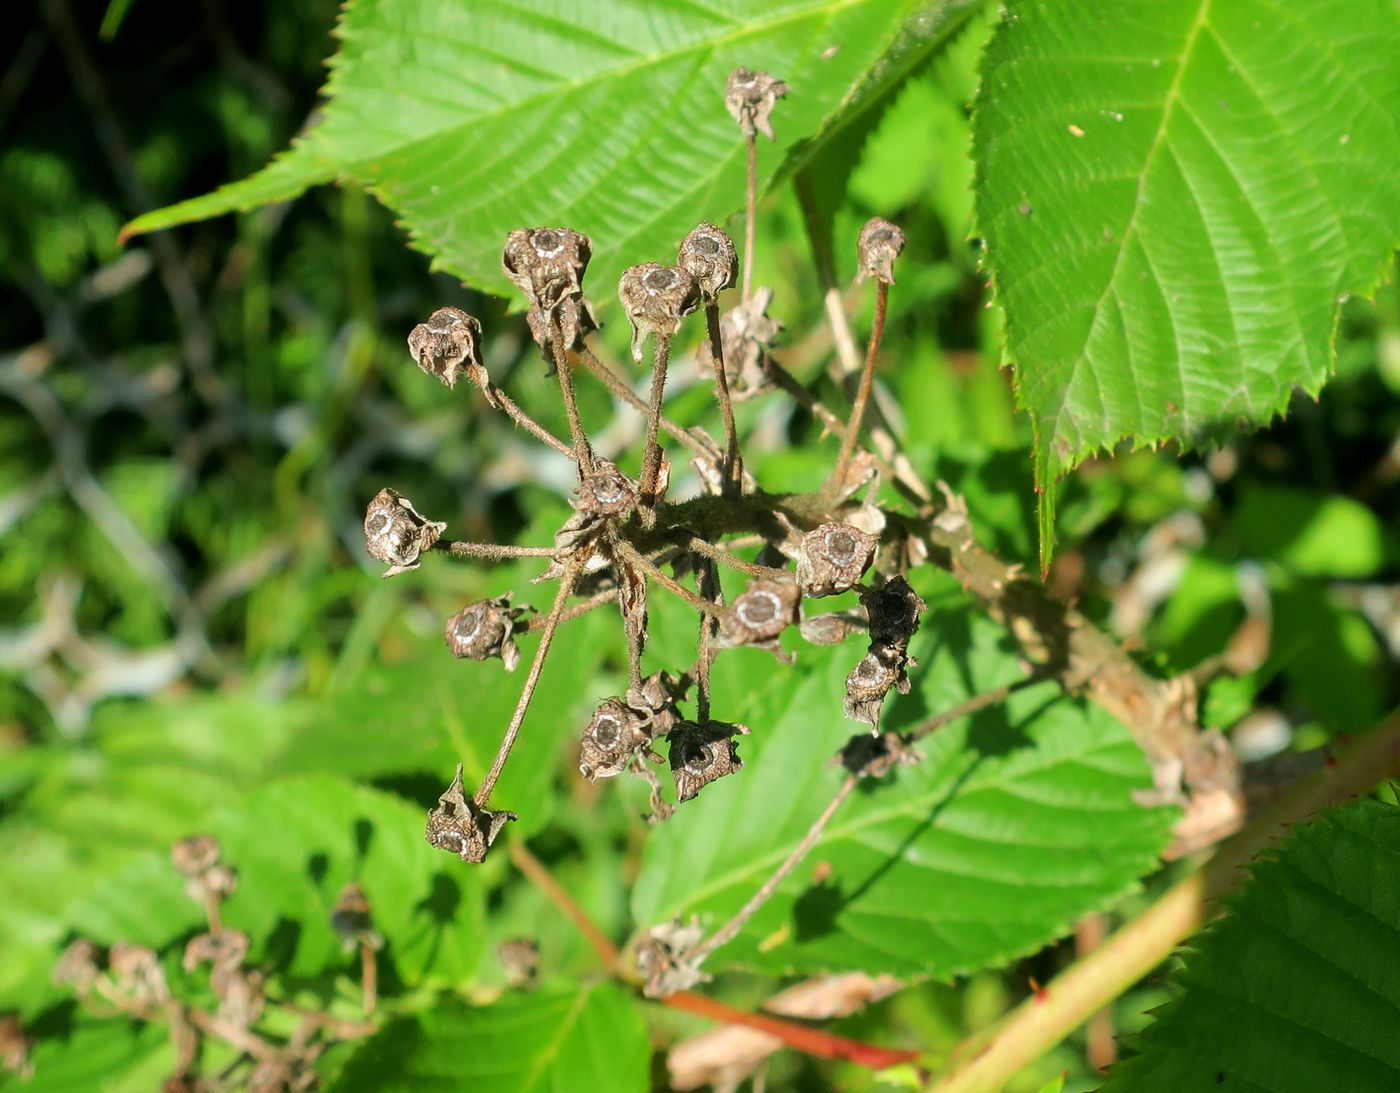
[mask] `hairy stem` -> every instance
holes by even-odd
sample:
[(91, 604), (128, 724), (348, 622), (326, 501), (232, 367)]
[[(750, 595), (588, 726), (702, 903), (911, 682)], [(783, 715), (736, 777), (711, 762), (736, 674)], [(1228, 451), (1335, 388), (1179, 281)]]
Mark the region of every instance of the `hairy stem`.
[[(480, 369), (482, 376), (476, 377), (488, 403), (499, 408), (518, 425), (524, 429), (537, 439), (569, 458), (577, 461), (577, 455), (574, 449), (556, 437), (528, 415), (500, 388), (493, 383), (484, 375), (484, 369)], [(572, 396), (572, 390), (565, 397), (567, 406)]]
[[(648, 413), (648, 404), (635, 393), (622, 378), (602, 361), (585, 345), (580, 351), (580, 359), (591, 374), (603, 383), (613, 395), (643, 413)], [(663, 415), (659, 417), (659, 428), (672, 438), (686, 447), (694, 454), (707, 459), (712, 458), (713, 453), (702, 441), (689, 431), (672, 422)]]
[(774, 579), (786, 578), (789, 574), (787, 570), (744, 561), (722, 547), (716, 546), (697, 536), (691, 535), (684, 545), (686, 549), (722, 564), (728, 567), (752, 576)]
[(658, 440), (659, 426), (669, 359), (670, 336), (662, 334), (656, 334), (650, 398), (647, 409), (646, 437), (640, 479), (640, 504), (647, 510), (653, 510), (658, 502), (657, 494), (661, 467), (662, 453)]
[(875, 316), (859, 386), (836, 463), (828, 482), (828, 488), (834, 493), (839, 490), (845, 479), (846, 469), (855, 448), (871, 391), (875, 362), (884, 331), (888, 300), (888, 283), (879, 281)]
[(593, 454), (582, 424), (576, 401), (569, 364), (562, 343), (563, 334), (556, 322), (551, 330), (550, 341), (553, 358), (569, 423), (574, 455), (582, 477), (593, 472)]
[(755, 248), (756, 176), (756, 135), (747, 133), (746, 138), (747, 165), (746, 170), (744, 249), (741, 276), (741, 302), (747, 303), (751, 294), (751, 273)]
[(562, 575), (556, 597), (542, 630), (541, 637), (514, 712), (491, 767), (474, 796), (477, 806), (484, 808), (510, 754), (536, 687), (555, 633), (564, 613), (564, 605), (581, 570), (581, 562), (572, 562)]
[[(605, 605), (616, 601), (617, 594), (615, 589), (609, 588), (592, 595), (567, 608), (559, 614), (559, 622), (569, 621)], [(515, 632), (529, 632), (545, 628), (550, 622), (550, 616), (537, 616)]]
[(724, 360), (718, 303), (715, 299), (706, 302), (706, 317), (712, 360), (715, 372), (715, 389), (723, 420), (726, 437), (726, 448), (722, 474), (726, 488), (742, 482), (742, 460), (739, 450), (739, 441)]
[(744, 925), (771, 897), (781, 883), (803, 859), (820, 837), (826, 826), (853, 790), (859, 779), (853, 774), (847, 776), (836, 793), (812, 824), (802, 839), (782, 863), (736, 914), (707, 939), (694, 947), (682, 957), (683, 961), (697, 966), (711, 953), (736, 937)]
[[(709, 614), (702, 613), (699, 617), (699, 634), (696, 676), (697, 688), (697, 721), (703, 724), (709, 721), (711, 692), (710, 671), (713, 659), (713, 643), (717, 633), (717, 619)], [(713, 561), (699, 563), (696, 569), (698, 590), (701, 596), (717, 605), (721, 603), (718, 576)]]
[(629, 544), (620, 539), (613, 545), (617, 553), (646, 574), (650, 578), (697, 610), (718, 617), (722, 611), (711, 603), (685, 587), (665, 573)]
[(483, 558), (501, 560), (513, 558), (534, 557), (551, 558), (555, 553), (555, 548), (502, 545), (452, 540), (440, 540), (432, 545), (431, 549), (459, 557)]

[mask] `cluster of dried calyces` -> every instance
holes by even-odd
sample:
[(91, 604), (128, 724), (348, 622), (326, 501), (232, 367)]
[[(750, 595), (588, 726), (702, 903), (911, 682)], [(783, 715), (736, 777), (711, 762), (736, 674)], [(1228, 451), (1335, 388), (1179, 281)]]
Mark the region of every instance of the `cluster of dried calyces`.
[[(567, 441), (550, 433), (495, 385), (483, 364), (482, 326), (459, 309), (442, 308), (412, 330), (407, 345), (419, 369), (451, 388), (465, 377), (495, 409), (576, 464), (571, 513), (548, 546), (516, 547), (452, 540), (444, 522), (429, 519), (392, 488), (372, 500), (365, 517), (366, 549), (395, 575), (415, 569), (429, 552), (492, 559), (532, 557), (544, 563), (536, 582), (558, 582), (552, 607), (513, 606), (509, 595), (466, 604), (446, 621), (444, 635), (454, 657), (499, 660), (512, 672), (522, 661), (516, 639), (527, 630), (540, 634), (519, 700), (492, 765), (469, 793), (460, 768), (428, 818), (427, 841), (468, 861), (481, 862), (515, 813), (491, 806), (491, 795), (523, 722), (555, 632), (565, 619), (615, 601), (628, 651), (627, 685), (598, 704), (579, 739), (579, 770), (589, 781), (630, 773), (650, 783), (653, 820), (670, 815), (652, 766), (669, 763), (677, 804), (689, 800), (712, 782), (741, 770), (740, 745), (748, 727), (711, 716), (711, 666), (722, 651), (743, 646), (766, 649), (789, 661), (780, 640), (789, 627), (816, 644), (836, 644), (855, 631), (870, 632), (870, 649), (847, 680), (846, 713), (875, 727), (887, 692), (907, 690), (908, 646), (922, 605), (901, 576), (901, 550), (876, 563), (886, 516), (873, 504), (880, 478), (868, 456), (854, 452), (861, 421), (853, 414), (832, 481), (819, 492), (799, 497), (768, 495), (744, 467), (729, 384), (749, 394), (778, 387), (768, 350), (780, 327), (764, 313), (772, 291), (744, 284), (726, 309), (721, 303), (752, 264), (752, 230), (746, 231), (742, 263), (733, 239), (713, 223), (701, 222), (683, 239), (672, 261), (644, 261), (623, 271), (616, 296), (631, 329), (631, 359), (640, 366), (650, 354), (650, 384), (643, 395), (600, 358), (588, 335), (599, 326), (584, 286), (593, 247), (588, 234), (561, 226), (511, 231), (502, 252), (502, 270), (525, 297), (528, 329), (558, 381), (571, 432)], [(663, 413), (671, 346), (693, 315), (705, 323), (702, 355), (724, 423), (722, 438), (675, 426)], [(625, 453), (600, 450), (574, 398), (575, 373), (591, 373), (645, 418), (643, 449), (632, 478)], [(644, 675), (641, 664), (648, 642), (648, 601), (657, 589), (684, 600), (699, 616), (696, 662)], [(731, 75), (724, 97), (749, 149), (748, 229), (752, 228), (754, 137), (773, 137), (772, 114), (787, 85), (765, 73), (740, 68)], [(880, 281), (882, 306), (904, 235), (885, 220), (872, 220), (858, 242), (858, 269)], [(691, 452), (701, 496), (670, 500), (671, 466), (660, 443), (663, 430)], [(804, 612), (804, 603), (856, 591), (861, 607), (821, 614)], [(726, 594), (719, 576), (727, 568), (746, 581)], [(693, 690), (694, 710), (682, 710)]]

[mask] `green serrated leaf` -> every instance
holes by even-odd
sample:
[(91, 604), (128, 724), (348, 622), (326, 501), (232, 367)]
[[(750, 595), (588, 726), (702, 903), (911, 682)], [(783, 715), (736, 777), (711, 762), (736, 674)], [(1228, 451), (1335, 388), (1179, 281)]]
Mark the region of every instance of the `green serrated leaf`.
[[(784, 78), (792, 90), (774, 119), (778, 147), (759, 151), (760, 184), (809, 151), (809, 141), (835, 120), (845, 106), (870, 101), (941, 38), (944, 18), (968, 3), (873, 0), (716, 0), (707, 4), (564, 5), (528, 0), (488, 5), (450, 0), (353, 0), (341, 20), (324, 119), (261, 173), (208, 195), (143, 215), (124, 229), (127, 236), (294, 197), (311, 185), (337, 180), (364, 184), (400, 215), (416, 245), (433, 254), (437, 265), (486, 290), (504, 291), (498, 256), (507, 231), (524, 225), (559, 222), (590, 233), (595, 244), (591, 280), (605, 298), (623, 266), (670, 251), (699, 218), (721, 219), (742, 203), (745, 152), (722, 100), (726, 76), (737, 65), (766, 69)], [(875, 68), (907, 21), (913, 47)]]
[(587, 1090), (591, 1093), (641, 1093), (650, 1087), (648, 1078), (650, 1050), (641, 1016), (634, 1001), (622, 989), (605, 981), (505, 996), (492, 1006), (469, 1008), (458, 1002), (445, 1003), (426, 1013), (393, 1021), (359, 1050), (332, 1089), (338, 1093), (418, 1091), (430, 1088), (479, 1090), (483, 1093), (527, 1093)]
[[(1130, 794), (1150, 784), (1146, 764), (1124, 728), (1096, 709), (1060, 696), (1045, 684), (939, 732), (918, 745), (926, 759), (882, 784), (865, 783), (831, 822), (804, 863), (731, 944), (710, 958), (714, 968), (736, 963), (777, 973), (849, 970), (949, 977), (1030, 951), (1066, 931), (1076, 918), (1132, 889), (1166, 842), (1173, 811), (1140, 808)], [(839, 784), (843, 773), (826, 761), (861, 725), (841, 717), (844, 676), (862, 651), (854, 646), (801, 653), (815, 663), (799, 682), (752, 659), (743, 674), (730, 661), (753, 653), (728, 654), (716, 668), (716, 717), (741, 707), (754, 733), (740, 742), (745, 771), (708, 787), (650, 838), (634, 895), (634, 918), (643, 927), (695, 912), (714, 925), (736, 911), (792, 849)], [(1003, 632), (958, 610), (933, 607), (916, 642), (915, 692), (891, 706), (888, 727), (899, 728), (1025, 673)], [(819, 862), (826, 877), (812, 881)]]
[(1400, 1088), (1400, 873), (1400, 807), (1368, 799), (1325, 814), (1295, 832), (1273, 858), (1254, 865), (1248, 887), (1231, 902), (1228, 915), (1195, 939), (1176, 978), (1184, 993), (1161, 1009), (1142, 1037), (1141, 1053), (1113, 1068), (1105, 1093), (1142, 1093), (1202, 1089), (1268, 1091), (1272, 1093), (1347, 1093)]
[(974, 124), (978, 220), (1007, 324), (1006, 356), (1016, 366), (1019, 402), (1033, 416), (1044, 562), (1051, 557), (1057, 478), (1085, 458), (1128, 437), (1140, 445), (1174, 438), (1189, 442), (1237, 422), (1263, 422), (1286, 408), (1295, 386), (1315, 394), (1331, 369), (1333, 332), (1341, 299), (1373, 291), (1400, 230), (1400, 11), (1391, 0), (1335, 0), (1307, 4), (1150, 0), (1127, 6), (1107, 0), (1069, 4), (1011, 3), (987, 53)]

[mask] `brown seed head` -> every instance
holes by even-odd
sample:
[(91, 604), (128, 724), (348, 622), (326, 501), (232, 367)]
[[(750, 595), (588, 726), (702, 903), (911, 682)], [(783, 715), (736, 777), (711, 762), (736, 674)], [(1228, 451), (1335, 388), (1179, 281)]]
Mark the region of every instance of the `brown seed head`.
[(182, 959), (182, 967), (187, 973), (205, 964), (227, 969), (239, 967), (246, 958), (250, 944), (248, 935), (241, 931), (224, 928), (217, 933), (204, 933), (196, 935), (187, 943)]
[(596, 709), (581, 737), (580, 771), (589, 781), (617, 776), (625, 770), (636, 752), (651, 742), (643, 718), (620, 699), (614, 697), (606, 700)]
[(711, 721), (703, 724), (684, 720), (670, 734), (670, 764), (675, 782), (678, 802), (683, 802), (696, 796), (703, 787), (720, 778), (737, 772), (743, 768), (733, 736), (737, 734), (745, 735), (750, 731), (742, 725)]
[(546, 228), (513, 230), (508, 237), (502, 256), (503, 271), (526, 297), (530, 305), (527, 320), (533, 336), (548, 358), (552, 358), (553, 330), (559, 330), (563, 349), (572, 349), (581, 344), (583, 336), (598, 325), (582, 289), (582, 281), (591, 256), (591, 241), (587, 235), (569, 228)]
[(197, 876), (217, 864), (220, 859), (220, 847), (218, 841), (211, 835), (197, 835), (180, 840), (173, 845), (171, 853), (172, 863), (177, 872), (186, 877)]
[(61, 955), (52, 973), (52, 979), (55, 984), (73, 984), (80, 994), (84, 994), (90, 989), (100, 973), (104, 958), (102, 950), (93, 942), (84, 937), (71, 942)]
[(676, 334), (684, 317), (696, 310), (700, 303), (700, 289), (694, 277), (683, 267), (644, 263), (626, 269), (619, 280), (618, 295), (632, 327), (631, 351), (634, 361), (640, 363), (643, 359), (642, 343), (647, 333), (668, 337)]
[(663, 670), (645, 678), (640, 689), (629, 688), (625, 700), (628, 707), (642, 718), (649, 740), (656, 740), (668, 734), (682, 719), (676, 703), (683, 699), (688, 686), (688, 679), (678, 680), (669, 673)]
[(796, 622), (800, 592), (795, 582), (759, 579), (749, 583), (745, 591), (732, 602), (721, 621), (722, 641), (727, 645), (759, 645), (774, 642), (787, 626)]
[(168, 986), (157, 955), (151, 948), (118, 941), (109, 951), (108, 964), (118, 990), (139, 1002), (163, 1002), (169, 999)]
[(444, 632), (445, 640), (454, 657), (479, 660), (500, 656), (507, 671), (513, 671), (519, 663), (519, 651), (513, 640), (515, 622), (527, 609), (510, 606), (510, 595), (477, 602), (466, 606), (447, 620)]
[(734, 243), (728, 235), (713, 224), (704, 221), (690, 232), (681, 245), (676, 263), (695, 279), (703, 296), (709, 300), (715, 299), (720, 291), (735, 287), (737, 271), (737, 257)]
[(478, 320), (460, 309), (449, 307), (436, 310), (426, 322), (416, 325), (406, 339), (411, 355), (422, 371), (452, 388), (463, 373), (482, 367), (480, 353), (481, 328)]
[(420, 552), (430, 549), (446, 529), (446, 523), (427, 520), (417, 512), (411, 502), (392, 489), (386, 487), (376, 495), (367, 508), (364, 527), (369, 555), (391, 566), (382, 576), (391, 577), (418, 567)]
[(769, 119), (777, 100), (786, 96), (788, 89), (787, 83), (764, 72), (739, 67), (733, 70), (728, 78), (725, 95), (725, 106), (738, 123), (744, 136), (753, 137), (757, 131), (771, 140), (775, 137)]
[(518, 818), (517, 814), (505, 810), (493, 811), (485, 809), (464, 794), (462, 779), (462, 765), (458, 764), (453, 781), (446, 791), (440, 796), (438, 805), (429, 812), (425, 833), (426, 841), (432, 846), (457, 854), (462, 861), (477, 863), (482, 862), (505, 824)]
[(885, 284), (894, 284), (893, 264), (905, 246), (905, 236), (900, 228), (888, 221), (877, 217), (870, 219), (862, 229), (857, 244), (859, 269), (858, 280), (874, 277)]
[(574, 507), (579, 511), (605, 516), (620, 516), (630, 512), (635, 508), (638, 494), (638, 485), (610, 462), (597, 460), (594, 472), (585, 477), (578, 488)]
[(803, 538), (797, 566), (797, 579), (805, 596), (824, 597), (847, 591), (857, 583), (873, 560), (878, 539), (851, 525), (842, 523), (825, 523), (807, 533)]
[(901, 693), (908, 693), (909, 683), (905, 669), (910, 660), (900, 652), (879, 649), (873, 643), (868, 652), (847, 676), (844, 708), (846, 716), (870, 725), (872, 732), (877, 732), (882, 704), (890, 689), (895, 688)]

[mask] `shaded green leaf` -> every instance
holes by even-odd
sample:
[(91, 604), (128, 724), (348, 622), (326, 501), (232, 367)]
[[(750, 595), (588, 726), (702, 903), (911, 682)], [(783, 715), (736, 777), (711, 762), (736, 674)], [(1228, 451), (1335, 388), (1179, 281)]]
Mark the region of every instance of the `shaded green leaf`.
[[(1146, 763), (1124, 728), (1096, 709), (1060, 696), (1052, 685), (1041, 685), (938, 732), (919, 745), (926, 759), (881, 784), (865, 783), (829, 825), (806, 861), (713, 963), (752, 965), (771, 972), (852, 969), (948, 977), (1032, 950), (1064, 932), (1076, 918), (1130, 890), (1166, 842), (1173, 811), (1139, 808), (1130, 793), (1149, 784)], [(716, 717), (741, 708), (754, 733), (740, 742), (746, 770), (711, 786), (651, 837), (634, 895), (633, 914), (641, 927), (693, 912), (716, 924), (739, 908), (795, 845), (840, 783), (843, 772), (827, 765), (828, 758), (861, 726), (842, 717), (843, 678), (862, 650), (851, 646), (801, 654), (815, 663), (798, 686), (751, 659), (741, 675), (727, 654), (717, 665)], [(1025, 673), (1005, 636), (994, 625), (934, 606), (916, 643), (915, 692), (892, 705), (886, 727), (900, 728)], [(813, 883), (817, 862), (828, 875)]]
[(332, 1089), (341, 1093), (370, 1089), (388, 1093), (436, 1088), (472, 1089), (487, 1093), (588, 1090), (592, 1093), (639, 1093), (649, 1088), (649, 1047), (644, 1026), (635, 1002), (621, 989), (607, 982), (505, 996), (492, 1006), (471, 1008), (457, 1002), (445, 1003), (428, 1012), (391, 1022), (356, 1054)]
[(1316, 393), (1330, 370), (1338, 304), (1347, 294), (1372, 292), (1400, 232), (1400, 10), (1389, 0), (1339, 0), (1299, 5), (1247, 0), (1227, 4), (1092, 0), (1073, 4), (1012, 3), (988, 50), (973, 131), (978, 177), (977, 216), (1007, 323), (1006, 357), (1017, 367), (1019, 403), (1031, 413), (1035, 431), (1043, 558), (1050, 557), (1057, 478), (1089, 455), (1129, 437), (1136, 443), (1198, 439), (1206, 431), (1242, 421), (1265, 421), (1286, 408), (1295, 386)]
[[(878, 0), (715, 0), (709, 4), (558, 5), (537, 0), (485, 5), (457, 0), (361, 0), (349, 6), (337, 30), (341, 43), (326, 90), (324, 119), (261, 173), (208, 195), (142, 216), (126, 228), (128, 235), (294, 197), (311, 185), (337, 180), (363, 183), (401, 216), (415, 244), (435, 255), (437, 265), (480, 287), (501, 291), (500, 249), (507, 231), (524, 225), (562, 222), (593, 236), (595, 296), (605, 297), (623, 266), (670, 251), (699, 218), (720, 219), (742, 202), (745, 153), (737, 129), (722, 104), (726, 76), (737, 65), (768, 70), (784, 78), (792, 90), (774, 120), (778, 145), (759, 154), (762, 185), (855, 98), (871, 99), (941, 38), (947, 13), (968, 5)], [(872, 71), (908, 20), (900, 57)]]
[(1371, 799), (1326, 814), (1295, 832), (1272, 859), (1255, 864), (1247, 889), (1231, 903), (1229, 913), (1195, 940), (1176, 979), (1184, 993), (1164, 1007), (1142, 1036), (1141, 1053), (1113, 1068), (1106, 1090), (1115, 1093), (1211, 1089), (1314, 1093), (1400, 1089), (1400, 871), (1400, 808)]

